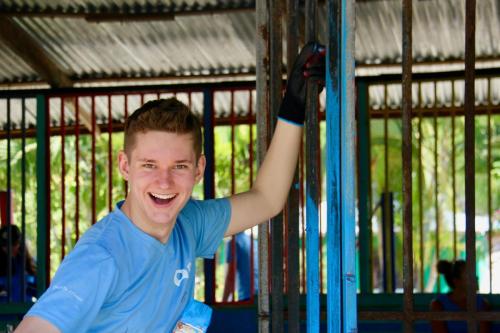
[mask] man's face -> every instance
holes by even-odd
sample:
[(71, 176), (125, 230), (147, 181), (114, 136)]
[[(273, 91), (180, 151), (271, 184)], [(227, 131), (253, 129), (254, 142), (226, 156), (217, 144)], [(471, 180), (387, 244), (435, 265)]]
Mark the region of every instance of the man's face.
[(119, 153), (119, 168), (123, 176), (128, 182), (130, 191), (127, 197), (127, 202), (130, 209), (130, 217), (135, 224), (147, 233), (162, 230), (172, 230), (178, 214), (190, 198), (194, 186), (202, 177), (206, 161), (202, 155), (197, 161), (191, 134), (180, 134), (158, 131), (150, 131), (135, 134), (135, 143), (128, 155), (123, 152)]

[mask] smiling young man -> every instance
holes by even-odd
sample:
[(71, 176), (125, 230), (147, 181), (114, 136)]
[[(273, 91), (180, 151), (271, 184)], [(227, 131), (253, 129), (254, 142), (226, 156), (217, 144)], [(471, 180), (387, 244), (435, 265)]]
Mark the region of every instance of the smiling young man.
[(308, 78), (316, 83), (325, 76), (324, 48), (311, 42), (303, 48), (295, 63), (280, 111), (274, 137), (251, 190), (228, 198), (201, 201), (191, 199), (193, 187), (202, 177), (205, 166), (205, 158), (201, 153), (201, 127), (199, 121), (186, 106), (174, 99), (148, 102), (130, 116), (125, 125), (125, 147), (118, 157), (120, 173), (130, 186), (126, 200), (117, 204), (115, 210), (88, 230), (59, 268), (49, 288), (30, 310), (15, 332), (171, 332), (193, 296), (195, 257), (212, 257), (224, 235), (233, 235), (267, 220), (278, 213), (284, 205), (296, 166), (304, 119), (306, 83)]

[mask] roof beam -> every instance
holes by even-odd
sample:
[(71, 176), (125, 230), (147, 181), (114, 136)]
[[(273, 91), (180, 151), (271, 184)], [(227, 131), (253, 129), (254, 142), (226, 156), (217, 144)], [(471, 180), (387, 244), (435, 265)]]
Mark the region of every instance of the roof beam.
[(0, 38), (20, 57), (28, 64), (39, 74), (41, 78), (48, 82), (52, 87), (70, 87), (74, 84), (69, 77), (49, 55), (43, 49), (33, 37), (32, 37), (15, 22), (12, 18), (6, 17), (0, 17)]
[[(39, 44), (39, 43), (15, 22), (12, 18), (0, 16), (0, 38), (20, 57), (28, 64), (53, 88), (65, 88), (72, 87), (74, 83), (69, 76), (47, 53)], [(90, 131), (92, 127), (92, 122), (89, 110), (80, 110), (80, 120)], [(72, 113), (75, 113), (75, 104), (70, 102), (69, 107)], [(96, 131), (96, 134), (101, 133)]]
[(125, 4), (121, 6), (103, 6), (97, 7), (90, 5), (77, 7), (72, 5), (66, 7), (46, 8), (27, 8), (23, 6), (12, 5), (8, 6), (0, 4), (0, 16), (15, 17), (27, 16), (34, 17), (52, 17), (75, 18), (85, 19), (90, 22), (129, 21), (173, 20), (177, 16), (204, 15), (223, 14), (244, 11), (255, 10), (255, 1), (247, 1), (239, 4), (234, 3), (223, 5), (215, 5), (211, 4), (199, 5), (165, 5), (163, 4), (139, 6), (141, 5), (129, 5)]

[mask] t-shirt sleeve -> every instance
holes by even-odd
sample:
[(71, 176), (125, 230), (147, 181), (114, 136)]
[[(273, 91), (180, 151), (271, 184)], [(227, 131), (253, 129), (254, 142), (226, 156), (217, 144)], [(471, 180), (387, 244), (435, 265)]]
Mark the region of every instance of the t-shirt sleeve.
[(196, 245), (196, 257), (212, 258), (226, 231), (230, 222), (231, 210), (229, 199), (223, 198), (219, 199), (196, 201), (191, 201), (194, 215), (192, 217), (190, 223), (193, 229)]
[(99, 311), (110, 292), (117, 274), (115, 261), (105, 249), (96, 245), (82, 245), (74, 249), (63, 261), (54, 277), (49, 288), (33, 306), (26, 315), (41, 317), (54, 325), (62, 332), (86, 331)]

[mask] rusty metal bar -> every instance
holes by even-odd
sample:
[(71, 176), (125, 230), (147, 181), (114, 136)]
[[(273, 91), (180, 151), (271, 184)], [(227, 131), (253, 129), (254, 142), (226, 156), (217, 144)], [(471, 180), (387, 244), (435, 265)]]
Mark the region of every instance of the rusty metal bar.
[(96, 223), (96, 174), (95, 169), (96, 161), (95, 157), (96, 153), (96, 126), (95, 103), (95, 97), (94, 94), (91, 98), (91, 119), (92, 123), (91, 130), (91, 186), (91, 221), (92, 225)]
[[(256, 85), (256, 109), (257, 137), (257, 155), (260, 166), (264, 158), (268, 143), (269, 135), (269, 125), (268, 116), (269, 110), (268, 97), (269, 86), (267, 78), (267, 74), (269, 69), (269, 51), (268, 47), (269, 37), (269, 24), (267, 2), (266, 0), (256, 0)], [(258, 226), (259, 278), (258, 305), (259, 333), (268, 333), (270, 330), (269, 282), (268, 277), (269, 272), (268, 267), (268, 223), (262, 223)]]
[[(124, 123), (128, 116), (128, 96), (126, 93), (124, 96)], [(128, 193), (128, 182), (124, 180), (123, 182), (124, 186), (124, 196), (126, 197)], [(206, 152), (205, 153), (206, 155)]]
[(113, 209), (113, 195), (112, 197), (113, 191), (113, 160), (112, 137), (113, 132), (112, 127), (112, 104), (111, 95), (108, 95), (108, 210), (111, 212)]
[[(296, 333), (300, 332), (300, 243), (299, 194), (300, 190), (299, 166), (296, 167), (293, 184), (289, 193), (286, 209), (287, 221), (287, 269), (287, 286), (286, 284), (288, 299), (288, 333)], [(287, 32), (286, 36), (287, 54), (287, 74), (290, 75), (298, 47), (299, 25), (299, 0), (286, 0), (287, 9), (286, 12)]]
[(79, 117), (79, 98), (75, 96), (75, 231), (76, 241), (78, 241), (80, 237), (79, 223), (80, 211), (80, 196), (79, 192), (80, 188), (79, 171), (80, 150), (79, 143), (80, 135), (79, 130), (80, 132)]
[[(422, 134), (423, 136), (422, 127), (422, 115), (420, 110), (418, 113), (419, 120), (418, 125), (418, 183), (419, 193), (418, 197), (419, 215), (419, 238), (420, 269), (420, 291), (425, 293), (424, 274), (424, 265), (425, 261), (424, 252), (424, 247), (423, 206), (423, 174), (422, 151)], [(419, 82), (418, 87), (418, 105), (420, 108), (421, 102), (422, 104), (421, 82)]]
[[(320, 169), (317, 163), (316, 157), (319, 149), (319, 134), (318, 101), (317, 97), (318, 93), (318, 86), (313, 84), (307, 84), (307, 90), (306, 113), (305, 125), (306, 123), (306, 160), (311, 162), (307, 164), (306, 173), (306, 257), (307, 262), (306, 267), (306, 275), (307, 295), (306, 293), (307, 332), (312, 333), (319, 332), (320, 320), (319, 283), (320, 279), (319, 262), (319, 232), (318, 227), (319, 217), (318, 210), (319, 204), (318, 189), (320, 185), (318, 182)], [(316, 40), (317, 36), (317, 28), (316, 24), (317, 12), (317, 0), (305, 0), (305, 39), (307, 42)]]
[[(252, 188), (253, 184), (253, 175), (254, 151), (253, 126), (252, 119), (253, 109), (252, 90), (249, 90), (248, 109), (248, 115), (249, 137), (249, 188)], [(254, 234), (253, 227), (250, 231), (250, 294), (250, 300), (253, 305), (255, 294), (255, 273), (254, 264), (255, 266), (254, 257), (255, 259), (254, 252), (255, 251), (254, 244)]]
[(230, 95), (230, 115), (231, 145), (231, 158), (230, 156), (231, 162), (230, 170), (231, 180), (231, 195), (234, 195), (236, 193), (235, 174), (235, 124), (234, 120), (235, 116), (234, 107), (234, 92), (235, 91), (231, 90)]
[(253, 120), (252, 116), (253, 112), (253, 105), (252, 90), (249, 90), (249, 96), (248, 115), (249, 137), (249, 188), (252, 188), (253, 184), (254, 172), (253, 164), (254, 162), (254, 149), (253, 126)]
[(62, 213), (61, 220), (61, 262), (65, 256), (65, 245), (66, 213), (66, 207), (65, 203), (66, 199), (66, 193), (65, 189), (66, 185), (65, 178), (66, 170), (65, 163), (65, 141), (66, 135), (65, 128), (64, 105), (64, 99), (65, 98), (61, 97), (60, 102), (60, 115), (61, 137), (61, 209)]
[[(273, 132), (276, 124), (278, 112), (282, 98), (282, 66), (283, 53), (282, 48), (282, 18), (283, 14), (282, 1), (269, 1), (270, 26), (269, 43), (270, 53), (270, 73), (269, 78), (270, 84), (269, 91), (270, 95), (269, 104), (271, 116), (270, 120), (271, 128), (271, 132)], [(271, 219), (271, 310), (271, 332), (284, 332), (284, 319), (283, 288), (284, 284), (283, 275), (283, 266), (284, 262), (283, 255), (283, 214), (281, 211), (278, 215)]]
[(466, 262), (467, 284), (469, 286), (467, 290), (467, 307), (468, 319), (467, 324), (469, 333), (477, 333), (477, 327), (476, 322), (473, 318), (476, 308), (476, 279), (475, 212), (475, 117), (475, 42), (475, 32), (476, 0), (466, 0), (465, 21), (465, 99), (464, 103), (465, 117), (465, 198), (466, 236)]
[(412, 64), (413, 60), (412, 55), (412, 0), (403, 0), (403, 11), (402, 15), (403, 33), (402, 40), (403, 38), (402, 83), (402, 108), (403, 112), (402, 117), (402, 128), (403, 142), (402, 146), (403, 188), (403, 278), (404, 298), (403, 310), (404, 316), (403, 327), (404, 333), (409, 333), (413, 332), (413, 320), (412, 320), (414, 301), (413, 292), (413, 228), (412, 195)]

